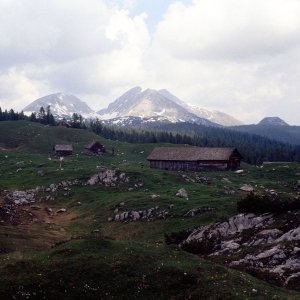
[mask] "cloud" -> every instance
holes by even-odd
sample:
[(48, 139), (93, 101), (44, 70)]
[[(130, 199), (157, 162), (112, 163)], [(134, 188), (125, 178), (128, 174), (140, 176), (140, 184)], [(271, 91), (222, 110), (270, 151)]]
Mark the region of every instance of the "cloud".
[[(298, 0), (192, 0), (173, 1), (160, 17), (145, 4), (136, 0), (123, 1), (93, 0), (51, 0), (0, 0), (0, 17), (1, 21), (0, 34), (0, 105), (8, 108), (15, 104), (19, 110), (31, 101), (48, 93), (61, 91), (75, 94), (88, 102), (93, 108), (98, 109), (106, 105), (128, 89), (137, 85), (153, 88), (166, 88), (184, 100), (193, 104), (230, 113), (246, 122), (255, 122), (267, 115), (279, 115), (291, 123), (300, 124), (300, 120), (295, 112), (300, 109), (298, 81), (300, 53), (300, 3)], [(153, 21), (150, 17), (160, 20), (156, 26), (149, 26)], [(286, 109), (289, 105), (293, 106), (292, 110)]]
[(182, 98), (196, 104), (221, 110), (233, 114), (246, 122), (257, 121), (266, 114), (271, 115), (280, 115), (294, 123), (300, 124), (300, 119), (294, 112), (282, 109), (283, 103), (293, 103), (294, 108), (300, 109), (299, 105), (294, 100), (299, 90), (295, 86), (299, 70), (300, 22), (299, 16), (300, 10), (300, 2), (292, 0), (283, 1), (279, 0), (266, 1), (250, 0), (194, 0), (192, 4), (188, 5), (181, 2), (177, 2), (170, 6), (163, 19), (158, 25), (153, 40), (151, 52), (153, 56), (150, 61), (156, 68), (155, 74), (160, 76), (160, 84), (170, 87)]
[[(142, 72), (141, 57), (150, 40), (145, 22), (146, 14), (141, 14), (130, 18), (128, 10), (106, 5), (104, 1), (92, 0), (88, 1), (80, 0), (53, 1), (15, 0), (8, 1), (0, 0), (0, 17), (1, 21), (0, 34), (0, 57), (1, 63), (0, 72), (7, 75), (13, 67), (14, 71), (14, 89), (18, 89), (20, 94), (29, 92), (23, 85), (17, 83), (25, 79), (32, 83), (45, 82), (49, 90), (85, 94), (105, 93), (119, 85), (130, 85), (140, 77)], [(5, 88), (0, 85), (0, 97), (4, 98), (6, 94)]]
[(184, 59), (226, 59), (233, 60), (257, 58), (261, 56), (271, 56), (289, 51), (293, 47), (298, 47), (300, 43), (300, 21), (299, 17), (300, 11), (300, 2), (293, 0), (267, 0), (263, 1), (257, 0), (205, 0), (201, 1), (194, 1), (193, 5), (188, 5), (178, 2), (170, 6), (163, 21), (159, 24), (156, 37), (161, 46), (169, 50), (172, 55)]

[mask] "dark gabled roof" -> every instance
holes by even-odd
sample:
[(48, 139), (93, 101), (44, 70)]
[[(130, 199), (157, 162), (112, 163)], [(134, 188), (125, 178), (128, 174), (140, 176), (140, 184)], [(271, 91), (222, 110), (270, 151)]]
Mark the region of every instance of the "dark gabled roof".
[(238, 151), (234, 148), (221, 148), (199, 147), (156, 147), (152, 152), (147, 158), (147, 160), (152, 160), (175, 161), (203, 161), (218, 160), (220, 161), (229, 160), (230, 156), (235, 152), (241, 157)]
[(57, 151), (73, 151), (73, 149), (72, 145), (66, 144), (58, 144), (54, 146), (54, 150)]
[(97, 141), (94, 141), (92, 142), (84, 147), (86, 148), (84, 149), (91, 149), (93, 146), (98, 145), (101, 147), (104, 147), (101, 143)]

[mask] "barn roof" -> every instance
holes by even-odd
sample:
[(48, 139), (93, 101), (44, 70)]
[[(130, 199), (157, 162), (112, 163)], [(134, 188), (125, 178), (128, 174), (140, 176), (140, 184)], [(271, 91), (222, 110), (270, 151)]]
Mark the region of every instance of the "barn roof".
[(73, 146), (69, 144), (57, 144), (56, 146), (55, 144), (54, 150), (57, 151), (73, 151)]
[(103, 148), (103, 146), (100, 142), (96, 141), (94, 141), (92, 142), (84, 147), (86, 148), (84, 149), (91, 149), (93, 146), (98, 145), (101, 147), (102, 146)]
[(147, 158), (147, 160), (153, 160), (176, 161), (188, 161), (211, 160), (228, 160), (231, 155), (232, 155), (234, 151), (237, 151), (238, 155), (241, 156), (238, 151), (234, 148), (222, 148), (200, 147), (156, 147)]

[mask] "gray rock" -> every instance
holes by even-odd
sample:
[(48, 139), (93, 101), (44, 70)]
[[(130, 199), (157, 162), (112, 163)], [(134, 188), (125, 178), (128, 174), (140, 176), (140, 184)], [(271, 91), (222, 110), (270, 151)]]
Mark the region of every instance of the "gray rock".
[(264, 226), (273, 222), (272, 215), (268, 214), (257, 216), (251, 213), (247, 214), (240, 214), (228, 219), (228, 221), (211, 225), (204, 226), (197, 229), (193, 231), (185, 241), (185, 244), (195, 240), (199, 242), (208, 236), (211, 238), (228, 237), (237, 233), (239, 233), (246, 229), (255, 228), (260, 228)]
[(94, 185), (98, 183), (99, 182), (99, 178), (97, 173), (96, 175), (93, 175), (87, 182), (88, 185)]
[(254, 189), (251, 185), (247, 184), (246, 184), (242, 186), (241, 185), (240, 190), (247, 192), (251, 192), (255, 190)]
[(37, 172), (37, 176), (43, 177), (45, 175), (43, 171), (44, 170), (40, 170)]
[(255, 246), (267, 244), (274, 243), (276, 239), (282, 235), (283, 233), (282, 231), (275, 228), (276, 229), (269, 229), (263, 230), (258, 233), (251, 238), (245, 245), (250, 246)]
[(183, 188), (182, 188), (178, 190), (176, 194), (176, 196), (180, 197), (181, 198), (186, 198), (184, 199), (188, 200), (188, 195), (187, 191)]
[(277, 243), (285, 241), (300, 241), (300, 226), (299, 226), (296, 228), (291, 230), (284, 234), (279, 238), (276, 241)]
[(140, 219), (140, 215), (139, 212), (135, 211), (132, 211), (131, 214), (133, 221), (139, 220)]

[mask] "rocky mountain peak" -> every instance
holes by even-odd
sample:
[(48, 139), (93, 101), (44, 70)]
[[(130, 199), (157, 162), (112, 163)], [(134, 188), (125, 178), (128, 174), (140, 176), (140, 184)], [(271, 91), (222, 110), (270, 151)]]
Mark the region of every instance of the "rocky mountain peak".
[(86, 118), (91, 118), (95, 116), (94, 111), (84, 102), (75, 96), (71, 94), (67, 94), (60, 92), (52, 94), (37, 99), (28, 105), (23, 109), (24, 113), (28, 115), (34, 112), (39, 112), (40, 108), (50, 106), (51, 113), (53, 114), (55, 118), (59, 119), (72, 117), (73, 113), (77, 113), (81, 115)]

